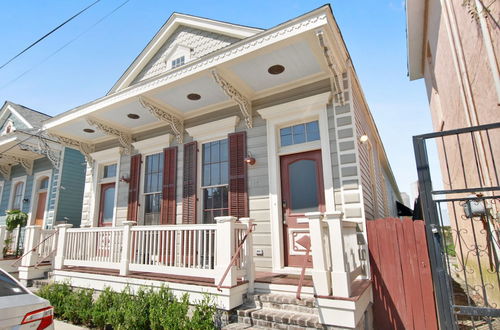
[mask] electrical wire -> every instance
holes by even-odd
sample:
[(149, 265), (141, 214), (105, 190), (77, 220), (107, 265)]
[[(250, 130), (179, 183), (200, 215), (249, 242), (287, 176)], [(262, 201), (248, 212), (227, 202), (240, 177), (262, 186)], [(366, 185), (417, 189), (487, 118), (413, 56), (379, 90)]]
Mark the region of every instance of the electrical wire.
[(25, 71), (21, 74), (0, 87), (0, 91), (18, 80), (36, 68), (40, 65), (44, 63), (75, 41), (88, 32), (97, 25), (110, 16), (131, 0), (127, 0), (116, 7), (110, 12), (97, 21), (92, 25), (74, 38), (69, 41), (48, 56), (38, 63), (33, 66), (29, 69)]
[(14, 60), (43, 40), (53, 33), (55, 32), (75, 18), (77, 17), (90, 8), (102, 0), (97, 0), (91, 4), (74, 15), (53, 29), (37, 40), (13, 57), (7, 61), (7, 62), (0, 66), (0, 70), (6, 66)]

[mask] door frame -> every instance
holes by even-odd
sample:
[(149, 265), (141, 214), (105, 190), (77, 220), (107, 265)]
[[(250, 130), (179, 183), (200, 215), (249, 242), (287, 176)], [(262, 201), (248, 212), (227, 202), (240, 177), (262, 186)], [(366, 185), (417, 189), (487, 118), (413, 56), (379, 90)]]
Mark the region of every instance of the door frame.
[[(327, 111), (331, 93), (328, 92), (280, 104), (266, 108), (257, 111), (266, 122), (268, 167), (269, 175), (269, 200), (272, 254), (272, 267), (274, 272), (300, 274), (300, 268), (284, 266), (284, 251), (282, 218), (280, 156), (289, 154), (321, 149), (323, 176), (323, 182), (326, 212), (335, 212), (335, 206), (329, 132)], [(314, 120), (318, 120), (321, 140), (284, 147), (279, 146), (279, 128)], [(252, 208), (249, 215), (252, 216)]]
[[(114, 219), (116, 200), (116, 191), (117, 187), (115, 182), (107, 182), (109, 183), (104, 183), (99, 185), (99, 189), (100, 189), (99, 193), (100, 199), (99, 197), (98, 214), (98, 227), (113, 227), (114, 225)], [(113, 202), (113, 216), (112, 220), (109, 224), (103, 225), (102, 220), (102, 211), (103, 211), (102, 207), (105, 194), (102, 193), (103, 189), (108, 186), (113, 186), (115, 190), (115, 194), (113, 196), (114, 201)]]
[(48, 177), (49, 182), (47, 190), (47, 195), (45, 205), (44, 216), (42, 224), (43, 229), (47, 224), (47, 219), (49, 203), (51, 198), (52, 178), (52, 170), (43, 171), (34, 173), (33, 177), (33, 181), (31, 197), (31, 201), (30, 210), (28, 216), (28, 222), (31, 226), (35, 224), (36, 211), (38, 202), (38, 194), (39, 182), (42, 177)]

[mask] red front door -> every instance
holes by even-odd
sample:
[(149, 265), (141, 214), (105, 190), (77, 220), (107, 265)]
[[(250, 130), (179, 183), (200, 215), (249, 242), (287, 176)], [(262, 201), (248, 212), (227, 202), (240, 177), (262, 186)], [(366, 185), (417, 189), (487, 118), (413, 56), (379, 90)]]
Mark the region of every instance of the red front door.
[(281, 180), (284, 248), (285, 266), (296, 267), (302, 267), (305, 261), (308, 267), (312, 267), (312, 262), (303, 260), (306, 253), (306, 248), (299, 243), (304, 236), (309, 235), (308, 223), (304, 213), (311, 212), (324, 212), (324, 191), (323, 184), (321, 151), (317, 150), (301, 153), (288, 155), (280, 157), (281, 167)]

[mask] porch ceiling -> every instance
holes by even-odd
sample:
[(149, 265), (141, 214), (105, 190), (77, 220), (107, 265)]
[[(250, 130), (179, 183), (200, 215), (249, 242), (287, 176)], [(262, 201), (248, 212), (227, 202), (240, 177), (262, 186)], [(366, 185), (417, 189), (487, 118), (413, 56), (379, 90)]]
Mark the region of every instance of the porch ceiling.
[[(339, 59), (344, 59), (340, 38), (326, 25), (330, 17), (321, 21), (314, 21), (316, 25), (304, 28), (296, 22), (296, 26), (300, 26), (298, 32), (279, 25), (276, 30), (284, 34), (265, 39), (270, 30), (257, 34), (255, 38), (262, 34), (261, 39), (252, 40), (246, 39), (239, 44), (231, 46), (221, 54), (214, 53), (187, 63), (180, 67), (141, 82), (47, 121), (45, 128), (52, 134), (68, 138), (91, 145), (116, 138), (121, 135), (131, 136), (136, 133), (161, 126), (172, 125), (172, 120), (164, 117), (172, 116), (181, 128), (183, 120), (238, 104), (250, 104), (253, 100), (328, 77), (332, 74), (317, 35), (318, 27), (324, 32), (331, 45), (331, 51), (336, 52)], [(270, 68), (277, 65), (282, 66), (284, 71), (277, 74), (269, 73)], [(88, 121), (89, 118), (105, 125), (108, 129), (104, 129)], [(143, 103), (144, 99), (158, 109), (152, 109)], [(138, 115), (138, 119), (129, 119), (128, 114)], [(287, 38), (285, 33), (291, 33)]]

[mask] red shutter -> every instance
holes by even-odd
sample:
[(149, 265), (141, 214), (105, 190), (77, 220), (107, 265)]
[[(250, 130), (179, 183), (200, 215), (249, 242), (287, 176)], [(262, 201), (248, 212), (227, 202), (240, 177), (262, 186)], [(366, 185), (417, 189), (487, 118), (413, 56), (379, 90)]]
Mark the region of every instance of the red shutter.
[(183, 166), (183, 209), (182, 222), (185, 224), (196, 224), (196, 198), (197, 200), (196, 192), (197, 162), (197, 144), (195, 140), (194, 142), (188, 143), (184, 145)]
[(247, 173), (247, 168), (244, 160), (246, 156), (246, 132), (239, 132), (237, 133), (233, 133), (228, 135), (229, 143), (229, 215), (239, 218), (249, 216), (248, 204), (247, 185), (246, 179)]
[(141, 160), (141, 156), (142, 155), (138, 154), (131, 157), (130, 177), (129, 186), (128, 209), (127, 219), (133, 221), (139, 220), (137, 216), (139, 203), (138, 204), (139, 197)]
[(165, 148), (163, 152), (164, 162), (163, 172), (162, 195), (161, 218), (161, 224), (176, 224), (176, 178), (177, 156), (177, 147), (172, 147), (170, 148)]

